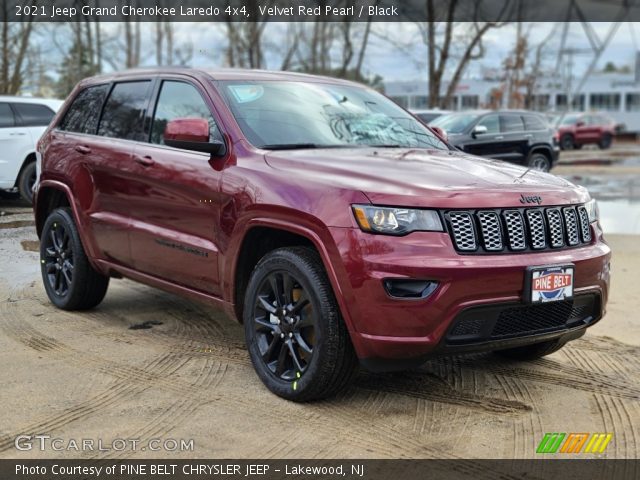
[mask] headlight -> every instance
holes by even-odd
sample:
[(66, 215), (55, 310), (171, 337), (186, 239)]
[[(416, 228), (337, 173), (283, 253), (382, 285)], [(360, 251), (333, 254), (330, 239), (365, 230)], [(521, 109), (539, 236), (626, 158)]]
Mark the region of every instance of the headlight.
[(443, 231), (443, 227), (438, 213), (433, 210), (382, 207), (367, 205), (353, 205), (352, 208), (358, 224), (363, 231), (387, 234), (390, 235), (404, 235), (414, 231)]
[(599, 220), (599, 211), (597, 203), (595, 199), (593, 199), (588, 202), (584, 205), (587, 211), (590, 224)]

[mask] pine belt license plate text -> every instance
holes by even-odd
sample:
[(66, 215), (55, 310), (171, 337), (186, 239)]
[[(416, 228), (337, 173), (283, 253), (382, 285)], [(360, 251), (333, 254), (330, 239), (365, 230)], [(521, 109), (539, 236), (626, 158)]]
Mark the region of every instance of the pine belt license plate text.
[(563, 266), (552, 266), (528, 267), (525, 279), (525, 300), (532, 303), (541, 303), (557, 301), (573, 298), (574, 272), (574, 265), (565, 265)]

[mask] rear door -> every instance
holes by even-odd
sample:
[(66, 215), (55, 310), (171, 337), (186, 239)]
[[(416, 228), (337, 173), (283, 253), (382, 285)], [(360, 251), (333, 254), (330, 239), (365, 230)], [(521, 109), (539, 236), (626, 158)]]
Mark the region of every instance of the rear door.
[(164, 128), (169, 121), (178, 118), (206, 118), (210, 126), (210, 139), (222, 140), (208, 95), (197, 82), (180, 78), (163, 78), (157, 88), (155, 108), (151, 110), (151, 133), (148, 142), (137, 144), (134, 153), (132, 190), (129, 205), (131, 220), (131, 250), (133, 262), (137, 270), (178, 284), (215, 295), (219, 294), (217, 228), (219, 224), (220, 206), (219, 188), (222, 173), (216, 170), (210, 154), (179, 149), (164, 145), (163, 137)]
[(14, 112), (10, 104), (6, 102), (0, 102), (0, 189), (9, 189), (14, 187), (23, 162), (28, 154), (34, 151), (34, 144), (27, 128), (17, 124)]
[(103, 108), (96, 135), (89, 142), (82, 145), (90, 150), (86, 155), (93, 184), (91, 216), (92, 227), (100, 250), (108, 260), (125, 265), (131, 265), (129, 242), (129, 235), (132, 201), (136, 201), (140, 196), (139, 188), (135, 181), (137, 174), (132, 157), (136, 142), (144, 140), (148, 134), (148, 126), (144, 123), (153, 88), (153, 81), (149, 79), (118, 82), (112, 85), (111, 90)]
[(500, 114), (500, 127), (502, 138), (502, 152), (498, 158), (515, 163), (522, 163), (526, 160), (526, 156), (528, 151), (528, 147), (531, 136), (525, 129), (523, 120), (521, 114), (511, 113)]

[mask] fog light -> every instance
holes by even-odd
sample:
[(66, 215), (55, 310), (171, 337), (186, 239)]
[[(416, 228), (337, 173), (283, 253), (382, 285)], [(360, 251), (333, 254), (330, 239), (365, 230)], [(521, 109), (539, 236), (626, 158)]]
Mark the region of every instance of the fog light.
[(395, 298), (416, 299), (424, 299), (431, 295), (436, 289), (438, 285), (438, 282), (426, 280), (402, 279), (385, 279), (383, 282), (385, 289), (388, 295)]

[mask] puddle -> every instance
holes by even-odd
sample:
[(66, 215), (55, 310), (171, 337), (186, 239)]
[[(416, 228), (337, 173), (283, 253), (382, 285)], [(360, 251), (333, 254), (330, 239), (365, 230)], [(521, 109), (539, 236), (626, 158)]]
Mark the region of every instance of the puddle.
[[(610, 176), (571, 175), (563, 177), (575, 184), (583, 186), (588, 189), (592, 197), (597, 199), (600, 211), (600, 221), (605, 233), (618, 234), (640, 234), (640, 175)], [(640, 165), (640, 158), (631, 158), (635, 161)]]
[(128, 328), (132, 330), (145, 329), (150, 329), (154, 326), (161, 325), (164, 323), (160, 321), (155, 321), (151, 320), (153, 321), (147, 321), (140, 323), (132, 325)]
[(19, 221), (1, 222), (0, 223), (0, 229), (9, 229), (20, 228), (24, 227), (35, 226), (35, 221), (31, 220), (22, 220), (24, 221), (17, 220)]
[(23, 240), (20, 242), (23, 249), (23, 250), (33, 252), (39, 252), (40, 250), (40, 245), (39, 241), (31, 240)]
[(598, 200), (598, 204), (600, 213), (600, 222), (605, 234), (635, 234), (640, 235), (640, 201), (620, 200)]

